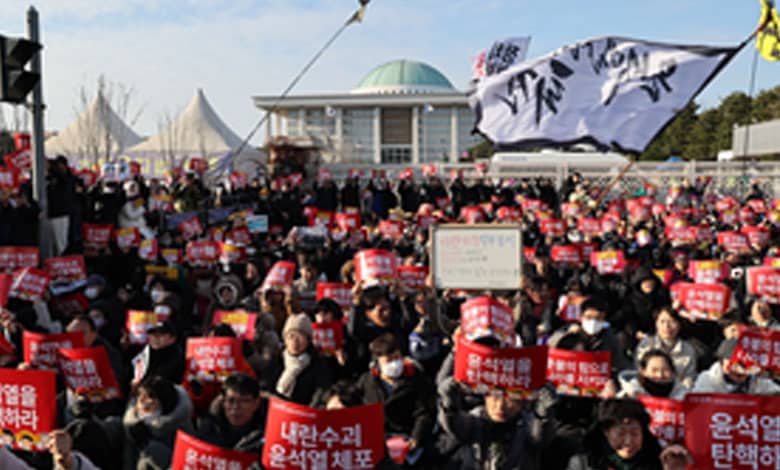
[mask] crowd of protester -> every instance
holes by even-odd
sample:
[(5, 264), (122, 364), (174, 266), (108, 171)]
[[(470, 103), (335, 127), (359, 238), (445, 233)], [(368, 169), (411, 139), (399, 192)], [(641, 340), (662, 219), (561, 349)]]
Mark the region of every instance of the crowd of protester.
[[(274, 395), (305, 406), (328, 408), (383, 403), (385, 436), (405, 436), (410, 452), (402, 465), (385, 458), (381, 468), (548, 469), (684, 469), (688, 455), (681, 445), (663, 445), (649, 432), (649, 415), (636, 398), (640, 394), (680, 399), (690, 392), (775, 394), (780, 388), (774, 379), (731, 364), (737, 324), (779, 329), (775, 305), (747, 294), (740, 268), (761, 263), (780, 247), (780, 221), (756, 211), (731, 221), (722, 221), (714, 205), (724, 197), (704, 179), (682, 181), (662, 191), (648, 184), (638, 193), (600, 198), (603, 188), (574, 174), (559, 188), (547, 179), (464, 179), (462, 174), (417, 176), (408, 171), (391, 180), (379, 171), (366, 176), (353, 172), (341, 182), (322, 172), (310, 185), (289, 177), (235, 179), (209, 188), (192, 172), (167, 181), (136, 176), (126, 181), (98, 180), (90, 185), (71, 171), (64, 156), (49, 162), (47, 216), (53, 256), (85, 253), (82, 224), (111, 224), (120, 228), (137, 228), (146, 237), (156, 237), (161, 247), (184, 248), (188, 240), (168, 222), (179, 213), (194, 212), (201, 221), (204, 238), (215, 225), (226, 229), (243, 224), (239, 217), (213, 221), (209, 215), (214, 209), (268, 215), (268, 231), (254, 234), (245, 261), (205, 266), (176, 265), (177, 280), (148, 273), (135, 248), (119, 248), (113, 241), (105, 251), (86, 256), (88, 279), (80, 291), (89, 301), (85, 310), (64, 315), (52, 308), (53, 293), (31, 302), (12, 298), (0, 315), (0, 333), (21, 352), (23, 330), (48, 333), (82, 331), (86, 346), (104, 348), (126, 398), (93, 403), (58, 381), (59, 430), (49, 437), (49, 452), (36, 454), (0, 447), (0, 468), (169, 468), (177, 429), (211, 444), (261, 454), (268, 399)], [(517, 345), (547, 344), (565, 349), (611, 352), (613, 377), (597, 397), (568, 397), (547, 386), (524, 400), (497, 390), (480, 394), (453, 380), (453, 361), (461, 304), (471, 295), (491, 295), (513, 309)], [(407, 288), (398, 280), (382, 286), (354, 282), (354, 253), (369, 246), (390, 250), (406, 265), (429, 265), (429, 229), (417, 225), (420, 215), (442, 222), (522, 223), (526, 257), (519, 289), (483, 292)], [(229, 326), (212, 322), (213, 311), (241, 309), (258, 313), (253, 340), (243, 340), (243, 354), (250, 369), (214, 385), (185, 379), (185, 339), (197, 336), (236, 336)], [(717, 321), (696, 320), (671, 299), (669, 285), (688, 278), (688, 261), (696, 259), (723, 259), (734, 269), (724, 282), (733, 288), (733, 309)], [(0, 246), (36, 246), (38, 209), (26, 184), (16, 190), (0, 190)], [(713, 232), (747, 224), (767, 227), (771, 236), (745, 253), (728, 253), (708, 238), (680, 243), (668, 237), (667, 216), (674, 213)], [(589, 266), (561, 265), (550, 259), (555, 244), (582, 242), (624, 252), (630, 266), (621, 274), (602, 275)], [(351, 207), (361, 215), (362, 226), (351, 232), (334, 232), (317, 244), (303, 238), (297, 228), (311, 225), (313, 210), (339, 212)], [(130, 345), (125, 327), (127, 310), (166, 311), (169, 319), (149, 329), (147, 345)], [(344, 347), (326, 355), (312, 345), (312, 324), (335, 320), (344, 323)], [(342, 308), (332, 299), (313, 300), (318, 281), (354, 283), (351, 308)], [(279, 289), (262, 287), (266, 272), (281, 259), (297, 263), (294, 284)], [(664, 208), (638, 220), (625, 209), (625, 199), (649, 197)], [(603, 218), (609, 212), (614, 222), (597, 236), (579, 231), (579, 218)], [(538, 216), (544, 211), (565, 221), (565, 234), (541, 234)], [(565, 322), (560, 312), (570, 296), (585, 297), (578, 322)], [(404, 220), (404, 232), (396, 238), (383, 237), (376, 225), (385, 219)], [(29, 368), (18, 354), (1, 356), (3, 367)], [(148, 364), (140, 377), (130, 361), (141, 353), (148, 354)], [(741, 202), (767, 197), (756, 184)], [(504, 208), (522, 209), (520, 220), (510, 220)], [(491, 347), (498, 344), (494, 337), (468, 338)], [(669, 269), (670, 279), (659, 279), (657, 269)], [(522, 202), (539, 201), (534, 209)], [(170, 201), (169, 208), (153, 201)]]

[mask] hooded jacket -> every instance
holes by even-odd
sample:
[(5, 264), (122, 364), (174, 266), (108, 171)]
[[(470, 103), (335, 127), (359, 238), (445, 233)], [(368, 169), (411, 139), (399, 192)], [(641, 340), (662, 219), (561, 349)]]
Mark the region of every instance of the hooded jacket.
[[(718, 360), (708, 369), (700, 373), (696, 379), (693, 387), (692, 392), (697, 393), (739, 393), (734, 390), (733, 385), (726, 381), (724, 372), (720, 360)], [(751, 376), (748, 380), (747, 389), (742, 393), (767, 395), (774, 394), (780, 394), (780, 386), (770, 379), (755, 376)]]
[[(615, 467), (610, 461), (610, 453), (614, 456), (614, 452), (609, 445), (601, 429), (593, 428), (586, 436), (583, 442), (584, 453), (578, 454), (571, 458), (566, 470), (601, 470)], [(656, 438), (647, 429), (643, 429), (643, 445), (638, 454), (630, 461), (626, 467), (635, 470), (659, 470), (663, 469), (660, 459), (661, 448)]]
[[(160, 462), (160, 466), (165, 466), (165, 460), (171, 458), (164, 451), (160, 453), (158, 449), (162, 450), (167, 449), (172, 452), (176, 433), (179, 430), (192, 434), (191, 418), (193, 409), (192, 404), (186, 392), (178, 384), (175, 388), (177, 395), (176, 405), (170, 412), (150, 419), (144, 419), (138, 416), (135, 407), (136, 399), (130, 400), (122, 420), (125, 431), (124, 468), (127, 470), (136, 468), (136, 464), (140, 455), (145, 454), (156, 462)], [(148, 443), (135, 442), (133, 435), (129, 429), (143, 421), (149, 433), (149, 439)]]
[[(646, 267), (640, 267), (634, 274), (631, 279), (631, 284), (632, 290), (626, 299), (622, 311), (622, 316), (625, 323), (624, 327), (627, 333), (633, 338), (637, 331), (642, 331), (648, 334), (654, 332), (655, 328), (654, 324), (653, 313), (661, 307), (671, 305), (671, 300), (667, 291), (652, 271)], [(656, 280), (656, 285), (653, 291), (648, 294), (643, 292), (640, 286), (642, 282), (649, 279)]]

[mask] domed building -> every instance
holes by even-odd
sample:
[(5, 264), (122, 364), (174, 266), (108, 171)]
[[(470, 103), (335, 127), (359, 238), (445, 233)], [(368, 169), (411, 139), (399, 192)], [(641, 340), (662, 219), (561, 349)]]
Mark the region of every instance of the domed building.
[(370, 71), (350, 93), (288, 96), (274, 109), (277, 96), (254, 96), (255, 105), (265, 111), (273, 111), (267, 130), (268, 140), (287, 139), (308, 142), (318, 147), (327, 162), (352, 164), (456, 162), (463, 151), (481, 140), (471, 135), (474, 119), (464, 91), (457, 90), (439, 70), (425, 63), (402, 59), (383, 64)]

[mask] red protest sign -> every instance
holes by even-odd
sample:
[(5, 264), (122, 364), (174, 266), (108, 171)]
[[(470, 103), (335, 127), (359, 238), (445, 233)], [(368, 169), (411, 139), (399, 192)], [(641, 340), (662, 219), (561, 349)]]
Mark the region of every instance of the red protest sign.
[(36, 452), (47, 452), (46, 436), (57, 427), (56, 401), (52, 398), (56, 396), (56, 373), (52, 371), (41, 371), (8, 369), (2, 368), (0, 372), (0, 425), (4, 432), (4, 439), (7, 432), (16, 438), (10, 442), (4, 444), (13, 449)]
[(554, 218), (549, 218), (540, 222), (540, 230), (542, 234), (556, 237), (560, 237), (566, 234), (566, 226), (563, 220)]
[(6, 307), (13, 279), (13, 276), (9, 274), (0, 274), (0, 307)]
[[(207, 266), (216, 263), (218, 260), (221, 252), (219, 243), (212, 241), (189, 241), (186, 246), (186, 259), (189, 264), (196, 266)], [(175, 264), (170, 262), (166, 256), (166, 250), (163, 250), (163, 257), (171, 264)]]
[(577, 203), (561, 203), (561, 213), (563, 217), (576, 217), (580, 215), (582, 211), (582, 206)]
[(768, 266), (761, 266), (759, 267), (749, 267), (746, 271), (746, 288), (748, 293), (760, 297), (766, 301), (775, 304), (780, 303), (780, 268)]
[(580, 249), (577, 245), (573, 245), (554, 245), (551, 247), (550, 258), (553, 263), (557, 265), (579, 267), (583, 262), (583, 257)]
[(84, 345), (84, 335), (80, 332), (53, 334), (36, 333), (25, 330), (23, 332), (23, 358), (25, 363), (38, 367), (55, 367), (57, 364), (57, 350), (60, 348), (82, 348)]
[(463, 219), (465, 223), (477, 223), (485, 221), (485, 216), (482, 207), (478, 206), (468, 206), (461, 208), (460, 217)]
[[(164, 248), (160, 250), (162, 258), (170, 265), (177, 265), (181, 263), (182, 259), (182, 250), (175, 248)], [(193, 259), (198, 263), (198, 258), (202, 258), (204, 253), (199, 252), (201, 251), (206, 251), (205, 259), (211, 260), (213, 255), (210, 248), (202, 244), (204, 242), (191, 242), (187, 245), (193, 244), (192, 253)], [(214, 261), (209, 261), (210, 263)]]
[(109, 224), (82, 224), (82, 238), (83, 236), (85, 246), (95, 249), (108, 247), (113, 229), (113, 225)]
[(81, 254), (61, 257), (51, 258), (44, 260), (44, 264), (46, 271), (50, 274), (52, 284), (58, 284), (62, 283), (67, 284), (86, 280), (87, 274), (84, 258)]
[(252, 236), (250, 232), (247, 227), (238, 227), (232, 229), (228, 231), (225, 237), (225, 241), (229, 241), (233, 244), (242, 246), (251, 245), (252, 241)]
[(257, 313), (252, 313), (241, 310), (228, 311), (224, 310), (215, 310), (212, 320), (212, 325), (226, 324), (230, 326), (239, 338), (242, 338), (250, 341), (254, 341), (255, 325)]
[(769, 243), (771, 235), (768, 227), (762, 226), (746, 226), (741, 227), (740, 232), (746, 236), (750, 245), (764, 247)]
[(339, 350), (343, 347), (343, 324), (337, 320), (332, 322), (326, 322), (322, 323), (316, 322), (312, 324), (313, 331), (312, 344), (319, 350), (325, 353), (332, 353)]
[(461, 315), (460, 332), (469, 340), (488, 336), (498, 338), (503, 344), (513, 344), (515, 335), (512, 311), (510, 307), (491, 297), (480, 296), (463, 303), (460, 308)]
[(601, 234), (602, 230), (601, 223), (601, 219), (591, 218), (582, 218), (578, 219), (577, 226), (579, 231), (585, 235), (592, 236), (597, 236)]
[(720, 284), (699, 284), (678, 282), (671, 286), (671, 294), (673, 299), (678, 301), (682, 304), (682, 309), (695, 318), (717, 321), (724, 314), (728, 311), (731, 301), (731, 289), (727, 286)]
[(538, 212), (547, 209), (547, 205), (540, 199), (533, 199), (527, 198), (529, 199), (523, 199), (521, 203), (522, 209), (525, 212)]
[[(519, 222), (522, 218), (522, 213), (521, 209), (516, 207), (502, 206), (497, 210), (496, 215), (496, 219), (500, 221)], [(419, 216), (418, 217), (418, 226), (420, 221)]]
[(403, 221), (397, 220), (381, 220), (378, 225), (378, 230), (381, 235), (386, 238), (393, 239), (398, 239), (402, 237), (404, 229), (404, 225)]
[(15, 168), (6, 166), (7, 167), (0, 167), (0, 189), (15, 189), (19, 183), (18, 172)]
[(126, 325), (125, 325), (129, 340), (131, 344), (142, 345), (147, 343), (147, 331), (159, 322), (166, 320), (153, 311), (128, 310), (126, 317)]
[(395, 255), (387, 250), (377, 249), (360, 250), (354, 257), (355, 273), (355, 282), (366, 281), (370, 282), (375, 281), (382, 283), (389, 282), (397, 276), (397, 261)]
[(5, 156), (4, 159), (7, 167), (11, 167), (16, 169), (20, 172), (26, 171), (32, 169), (32, 153), (30, 148), (17, 150)]
[(685, 418), (685, 445), (694, 458), (695, 468), (725, 468), (738, 470), (747, 469), (776, 469), (780, 464), (780, 445), (778, 445), (780, 429), (780, 397), (742, 394), (688, 394), (683, 403)]
[(289, 261), (277, 261), (268, 272), (263, 282), (261, 289), (263, 291), (272, 289), (279, 290), (291, 286), (294, 278), (296, 263)]
[(19, 269), (30, 267), (37, 267), (39, 264), (39, 249), (36, 247), (9, 247), (5, 246), (0, 248), (0, 272), (9, 273), (13, 273)]
[(460, 337), (457, 341), (454, 375), (455, 379), (472, 387), (481, 392), (486, 392), (492, 389), (500, 389), (521, 397), (527, 397), (533, 391), (543, 387), (546, 381), (547, 357), (547, 348), (542, 346), (535, 346), (520, 348), (509, 347), (501, 348), (495, 348), (477, 344)]
[(182, 235), (184, 239), (189, 240), (196, 238), (203, 232), (203, 228), (199, 219), (196, 215), (192, 217), (183, 221), (178, 224), (177, 228)]
[(119, 229), (115, 231), (115, 238), (117, 246), (121, 249), (129, 249), (135, 247), (139, 247), (141, 240), (140, 233), (136, 227), (131, 228)]
[(159, 251), (159, 247), (157, 239), (145, 239), (141, 240), (138, 251), (138, 257), (143, 260), (151, 262), (156, 262), (158, 257)]
[(384, 424), (383, 407), (381, 403), (331, 410), (314, 409), (272, 397), (269, 402), (262, 462), (264, 468), (287, 470), (306, 468), (333, 468), (374, 469), (384, 457)]
[(313, 208), (309, 217), (309, 226), (315, 227), (320, 226), (328, 228), (333, 227), (335, 218), (335, 213), (331, 211), (326, 211)]
[(100, 402), (121, 397), (122, 395), (108, 357), (107, 350), (103, 347), (95, 347), (93, 348), (61, 348), (57, 350), (59, 368), (64, 378), (67, 387), (73, 391), (86, 396), (93, 402)]
[(554, 348), (549, 348), (548, 352), (547, 373), (547, 380), (555, 385), (558, 393), (573, 396), (598, 396), (611, 375), (611, 354), (607, 352), (595, 352), (573, 351)]
[(240, 246), (233, 243), (219, 242), (220, 250), (220, 254), (219, 261), (225, 264), (245, 262), (247, 257), (246, 252), (246, 247), (242, 245)]
[(335, 213), (335, 223), (339, 230), (344, 231), (357, 230), (361, 225), (361, 218), (360, 214), (356, 213)]
[[(738, 337), (738, 348), (752, 360), (760, 369), (772, 371), (774, 373), (780, 373), (780, 331), (756, 327), (740, 326)], [(734, 355), (731, 360), (735, 360)], [(735, 351), (735, 356), (737, 355), (737, 351)]]
[(189, 161), (189, 168), (190, 170), (200, 174), (205, 173), (208, 169), (209, 165), (207, 160), (202, 158), (191, 158)]
[(595, 251), (590, 254), (590, 263), (600, 275), (611, 274), (619, 274), (623, 272), (626, 266), (626, 261), (623, 252), (614, 250), (612, 251)]
[(644, 406), (651, 418), (650, 427), (650, 431), (662, 442), (664, 446), (673, 443), (683, 442), (685, 436), (684, 431), (684, 425), (685, 421), (683, 411), (683, 401), (646, 395), (640, 395), (636, 397)]
[(220, 381), (234, 372), (240, 372), (255, 376), (251, 369), (246, 362), (243, 356), (241, 339), (230, 337), (189, 337), (186, 344), (187, 381), (199, 380), (209, 382)]
[(316, 285), (316, 301), (326, 298), (332, 299), (343, 309), (349, 308), (352, 304), (352, 289), (353, 285), (349, 283), (334, 283), (318, 282)]
[(397, 271), (399, 278), (407, 289), (412, 290), (422, 289), (426, 287), (426, 279), (429, 273), (429, 270), (427, 266), (405, 265), (407, 266), (398, 266)]
[(558, 314), (561, 319), (566, 322), (579, 322), (581, 318), (582, 308), (581, 308), (587, 297), (573, 294), (570, 294), (565, 297), (563, 297), (559, 303)]
[(779, 268), (780, 268), (780, 257), (765, 257), (763, 261), (763, 265), (768, 267)]
[(179, 470), (213, 470), (217, 469), (234, 470), (247, 470), (258, 461), (258, 457), (256, 453), (241, 452), (212, 445), (198, 439), (178, 429), (175, 440), (171, 468)]
[(9, 296), (29, 301), (33, 301), (41, 298), (48, 288), (50, 281), (50, 277), (47, 272), (33, 268), (23, 268), (14, 273), (10, 289)]
[(716, 284), (729, 278), (730, 274), (730, 268), (728, 264), (718, 260), (691, 260), (689, 264), (688, 274), (694, 283), (709, 284)]
[(718, 245), (728, 252), (740, 254), (745, 254), (750, 253), (751, 250), (747, 236), (738, 232), (730, 231), (717, 233), (717, 241)]
[(739, 201), (735, 197), (731, 196), (727, 196), (719, 200), (715, 203), (715, 207), (716, 211), (721, 212), (733, 210), (739, 207)]
[(763, 213), (767, 212), (767, 204), (765, 199), (751, 199), (746, 202), (746, 205), (752, 209), (756, 213)]

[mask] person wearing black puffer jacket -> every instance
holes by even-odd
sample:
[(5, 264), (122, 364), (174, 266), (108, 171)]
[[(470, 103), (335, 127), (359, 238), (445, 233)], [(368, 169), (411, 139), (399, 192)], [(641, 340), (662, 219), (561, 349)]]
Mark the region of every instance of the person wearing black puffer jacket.
[(402, 355), (399, 343), (391, 333), (385, 333), (371, 342), (370, 347), (373, 359), (370, 370), (362, 375), (355, 386), (361, 391), (364, 403), (383, 403), (385, 420), (384, 424), (386, 436), (401, 435), (408, 441), (410, 455), (416, 454), (419, 463), (426, 464), (425, 450), (429, 447), (435, 420), (435, 390), (430, 380), (423, 372), (418, 364)]
[(223, 384), (222, 393), (213, 401), (207, 414), (198, 420), (197, 429), (198, 437), (214, 445), (241, 451), (259, 453), (262, 448), (266, 413), (265, 407), (260, 394), (260, 386), (256, 380), (246, 375), (237, 373), (228, 377)]
[(671, 299), (668, 291), (661, 283), (655, 274), (648, 267), (640, 267), (631, 278), (631, 286), (632, 290), (625, 300), (621, 315), (624, 322), (623, 328), (626, 344), (621, 345), (632, 351), (636, 346), (637, 342), (646, 336), (653, 334), (655, 329), (653, 313), (662, 307), (671, 305)]
[(287, 400), (307, 406), (318, 401), (320, 395), (332, 385), (334, 379), (329, 368), (325, 367), (311, 343), (313, 331), (311, 321), (305, 313), (290, 315), (285, 323), (282, 336), (284, 341), (285, 349), (282, 355), (283, 367), (275, 388), (277, 394)]

